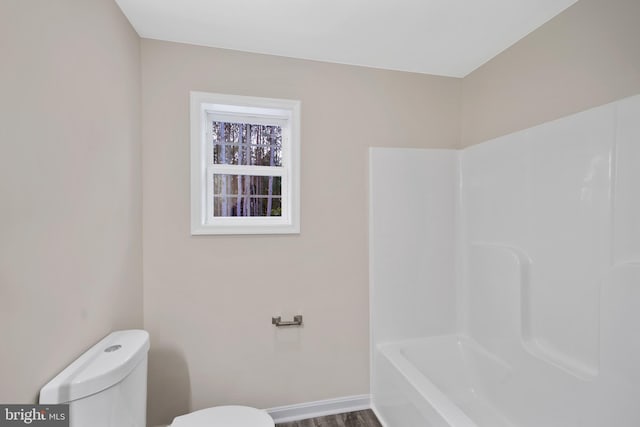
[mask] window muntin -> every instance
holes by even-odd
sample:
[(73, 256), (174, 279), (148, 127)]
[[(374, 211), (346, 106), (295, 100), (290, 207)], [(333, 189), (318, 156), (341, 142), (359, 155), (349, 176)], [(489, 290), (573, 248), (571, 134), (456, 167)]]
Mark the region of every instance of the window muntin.
[(211, 115), (208, 120), (211, 127), (211, 136), (213, 147), (212, 160), (213, 164), (249, 165), (260, 166), (282, 166), (282, 125), (264, 125), (252, 123), (244, 123), (216, 120), (215, 116)]
[(282, 176), (233, 175), (213, 173), (213, 217), (282, 217)]

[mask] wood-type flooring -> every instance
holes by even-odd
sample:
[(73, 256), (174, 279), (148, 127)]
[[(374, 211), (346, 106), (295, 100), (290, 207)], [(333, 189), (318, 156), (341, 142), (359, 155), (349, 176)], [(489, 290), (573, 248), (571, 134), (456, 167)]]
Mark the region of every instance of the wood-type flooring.
[(340, 414), (321, 417), (287, 423), (277, 424), (276, 427), (381, 427), (381, 425), (374, 414), (371, 410), (362, 410), (364, 411), (359, 411)]

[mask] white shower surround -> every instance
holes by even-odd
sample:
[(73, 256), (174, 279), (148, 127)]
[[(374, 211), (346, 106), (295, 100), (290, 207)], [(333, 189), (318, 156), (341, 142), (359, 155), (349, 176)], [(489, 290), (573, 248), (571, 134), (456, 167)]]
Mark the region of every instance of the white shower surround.
[(640, 425), (640, 405), (636, 404), (640, 378), (640, 185), (640, 95), (557, 120), (462, 150), (370, 149), (370, 244), (371, 280), (372, 404), (386, 427), (603, 427), (634, 427)]

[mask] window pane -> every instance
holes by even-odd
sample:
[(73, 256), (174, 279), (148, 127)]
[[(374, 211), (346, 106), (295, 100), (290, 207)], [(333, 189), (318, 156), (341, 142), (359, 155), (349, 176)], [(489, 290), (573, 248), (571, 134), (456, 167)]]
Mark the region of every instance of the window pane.
[(212, 121), (213, 164), (272, 166), (282, 166), (282, 127), (274, 125), (261, 125), (246, 123), (233, 123)]
[(281, 216), (282, 180), (281, 176), (259, 176), (245, 175), (213, 174), (213, 217), (232, 217), (249, 216), (254, 217)]

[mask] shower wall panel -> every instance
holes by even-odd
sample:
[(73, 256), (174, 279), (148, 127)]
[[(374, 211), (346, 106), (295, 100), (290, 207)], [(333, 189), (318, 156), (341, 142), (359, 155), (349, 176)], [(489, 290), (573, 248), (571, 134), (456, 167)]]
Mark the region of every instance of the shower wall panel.
[(458, 179), (458, 152), (454, 150), (432, 150), (372, 148), (370, 154), (370, 277), (373, 284), (371, 295), (371, 319), (373, 335), (372, 344), (453, 332), (456, 328), (455, 315), (455, 270), (454, 263), (456, 211)]

